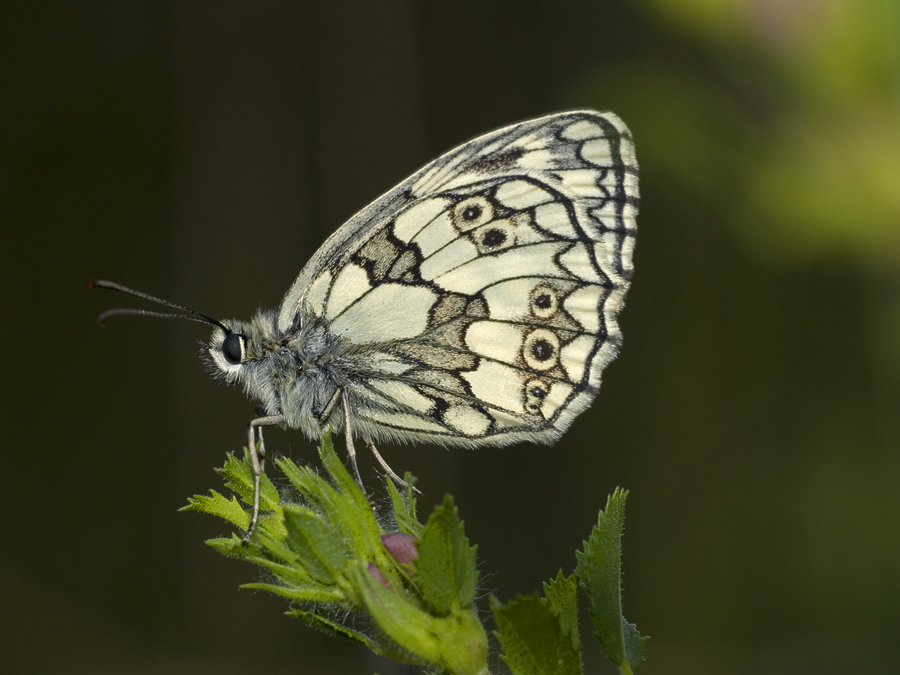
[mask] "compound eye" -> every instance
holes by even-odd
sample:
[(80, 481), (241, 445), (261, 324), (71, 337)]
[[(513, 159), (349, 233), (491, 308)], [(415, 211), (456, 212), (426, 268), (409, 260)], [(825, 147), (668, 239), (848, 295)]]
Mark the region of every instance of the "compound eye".
[(222, 352), (225, 359), (229, 364), (236, 365), (241, 363), (244, 350), (244, 336), (236, 333), (228, 333), (225, 337), (222, 343)]

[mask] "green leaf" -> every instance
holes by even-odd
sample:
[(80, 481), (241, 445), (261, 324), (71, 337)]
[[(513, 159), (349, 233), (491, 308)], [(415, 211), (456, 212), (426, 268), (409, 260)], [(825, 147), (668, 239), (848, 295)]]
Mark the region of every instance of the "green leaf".
[(413, 488), (414, 482), (413, 476), (408, 472), (404, 475), (404, 481), (408, 484), (402, 494), (390, 478), (386, 478), (386, 485), (391, 501), (395, 519), (399, 531), (405, 534), (409, 534), (418, 539), (420, 538), (424, 527), (418, 520), (416, 512), (417, 504)]
[(543, 585), (545, 601), (550, 610), (559, 621), (562, 632), (571, 638), (573, 651), (580, 653), (580, 642), (578, 625), (577, 604), (578, 576), (574, 574), (566, 578), (560, 569), (556, 578)]
[(623, 628), (625, 652), (627, 665), (623, 662), (622, 671), (627, 675), (639, 669), (646, 659), (644, 655), (646, 645), (649, 641), (649, 636), (641, 636), (638, 631), (635, 624), (625, 621), (623, 616)]
[(371, 507), (367, 498), (354, 479), (347, 470), (334, 450), (331, 435), (327, 434), (324, 438), (319, 450), (320, 459), (342, 495), (353, 501), (360, 510), (371, 513)]
[(552, 603), (534, 595), (516, 598), (504, 606), (495, 598), (491, 598), (492, 610), (499, 630), (495, 634), (503, 649), (502, 657), (515, 675), (580, 675), (582, 671), (580, 651), (574, 646), (571, 636), (552, 609)]
[[(266, 527), (261, 527), (252, 541), (243, 546), (253, 552), (254, 560), (258, 557), (262, 557), (286, 564), (294, 564), (299, 554), (287, 546), (285, 541), (286, 531), (283, 520), (279, 519), (277, 528), (271, 527), (271, 520)], [(277, 529), (276, 536), (272, 536), (270, 529)]]
[(178, 510), (183, 511), (198, 511), (219, 517), (242, 529), (246, 529), (249, 524), (249, 516), (235, 497), (228, 499), (212, 489), (210, 496), (198, 495), (188, 499), (188, 505)]
[(246, 559), (250, 562), (256, 563), (270, 572), (283, 584), (287, 587), (294, 588), (327, 588), (308, 573), (302, 566), (295, 564), (281, 564), (272, 561), (260, 556), (251, 556)]
[[(188, 505), (179, 510), (186, 511), (198, 511), (221, 517), (239, 528), (244, 529), (248, 528), (250, 516), (235, 497), (228, 499), (213, 490), (209, 496), (196, 495), (188, 500)], [(252, 470), (248, 457), (239, 460), (229, 453), (224, 466), (216, 471), (225, 479), (227, 487), (241, 497), (242, 501), (248, 505), (252, 504), (253, 494), (253, 481)], [(277, 490), (268, 478), (263, 474), (260, 484), (260, 507), (261, 511), (260, 528), (274, 529), (276, 535), (284, 533), (277, 531), (281, 528), (280, 519), (265, 514), (266, 511), (279, 511), (279, 496)]]
[[(238, 495), (245, 504), (252, 505), (253, 499), (254, 482), (252, 469), (246, 449), (243, 460), (238, 460), (234, 455), (229, 453), (224, 466), (216, 471), (226, 480), (226, 487)], [(262, 474), (260, 484), (260, 510), (273, 510), (279, 505), (279, 496), (277, 490), (265, 474)]]
[(381, 585), (368, 572), (357, 567), (353, 572), (355, 585), (361, 589), (366, 608), (386, 635), (404, 650), (417, 657), (416, 661), (428, 663), (454, 675), (488, 675), (486, 663), (488, 644), (486, 634), (470, 604), (463, 608), (457, 606), (445, 617), (436, 617), (413, 604), (405, 594), (396, 592)]
[(622, 615), (621, 594), (621, 539), (624, 520), (624, 510), (627, 491), (617, 488), (609, 498), (605, 510), (600, 512), (597, 525), (584, 545), (584, 552), (576, 552), (578, 563), (576, 572), (591, 602), (590, 614), (595, 627), (595, 634), (608, 658), (626, 674), (637, 670), (644, 661), (644, 649), (649, 638), (640, 636), (634, 625), (626, 622)]
[(348, 639), (357, 642), (370, 649), (377, 654), (381, 653), (380, 647), (377, 643), (358, 631), (353, 630), (313, 612), (299, 609), (293, 609), (287, 612), (287, 615), (297, 619), (306, 625), (331, 635)]
[(338, 590), (329, 591), (314, 587), (292, 587), (258, 582), (254, 583), (243, 584), (239, 587), (243, 589), (263, 590), (299, 603), (307, 604), (314, 603), (339, 607), (343, 609), (351, 609), (347, 605), (344, 595)]
[(336, 513), (335, 503), (340, 500), (340, 493), (325, 479), (306, 466), (300, 467), (287, 458), (280, 458), (275, 460), (275, 464), (284, 473), (304, 499), (308, 503), (317, 510), (325, 514), (332, 514)]
[(228, 538), (222, 538), (208, 539), (205, 543), (221, 554), (230, 557), (240, 559), (247, 559), (253, 555), (253, 551), (243, 544), (241, 539), (235, 535)]
[(305, 507), (292, 505), (283, 507), (289, 547), (295, 553), (306, 570), (321, 583), (333, 584), (338, 574), (343, 571), (347, 561), (344, 546), (336, 531), (325, 523), (320, 515)]
[(281, 459), (275, 462), (314, 510), (319, 511), (323, 520), (343, 540), (346, 551), (353, 557), (385, 562), (386, 555), (380, 541), (381, 530), (366, 496), (347, 471), (334, 451), (329, 434), (325, 436), (319, 450), (320, 457), (334, 483), (334, 486), (307, 467), (297, 467), (291, 460)]
[(476, 567), (476, 547), (470, 546), (451, 496), (447, 494), (442, 505), (435, 508), (425, 527), (417, 547), (418, 555), (415, 564), (418, 575), (418, 582), (425, 600), (440, 614), (446, 614), (456, 606), (467, 606), (474, 599), (478, 574)]

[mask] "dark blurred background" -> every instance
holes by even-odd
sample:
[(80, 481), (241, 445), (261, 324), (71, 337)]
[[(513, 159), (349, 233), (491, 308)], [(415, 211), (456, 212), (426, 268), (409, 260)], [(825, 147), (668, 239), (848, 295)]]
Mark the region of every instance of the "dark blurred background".
[[(482, 589), (507, 600), (574, 566), (574, 555), (615, 485), (631, 489), (624, 552), (626, 616), (652, 638), (645, 673), (801, 673), (900, 672), (900, 9), (897, 0), (681, 0), (522, 2), (181, 2), (5, 2), (0, 10), (0, 229), (3, 444), (0, 669), (19, 673), (389, 673), (392, 666), (284, 617), (282, 600), (236, 587), (260, 577), (258, 570), (217, 556), (202, 540), (230, 532), (221, 521), (177, 510), (189, 496), (222, 486), (212, 469), (241, 446), (254, 403), (208, 380), (195, 352), (208, 331), (192, 323), (121, 319), (97, 328), (97, 312), (132, 300), (84, 287), (88, 278), (107, 277), (220, 317), (248, 318), (258, 306), (273, 307), (320, 243), (350, 215), (434, 156), (481, 132), (534, 115), (577, 106), (614, 110), (636, 138), (643, 193), (634, 284), (623, 315), (624, 351), (609, 368), (598, 400), (557, 446), (455, 451), (424, 447), (383, 449), (393, 468), (419, 475), (424, 511), (452, 492), (481, 561)], [(299, 461), (316, 461), (314, 449), (298, 432), (267, 433), (270, 447)], [(588, 672), (613, 672), (585, 632)]]

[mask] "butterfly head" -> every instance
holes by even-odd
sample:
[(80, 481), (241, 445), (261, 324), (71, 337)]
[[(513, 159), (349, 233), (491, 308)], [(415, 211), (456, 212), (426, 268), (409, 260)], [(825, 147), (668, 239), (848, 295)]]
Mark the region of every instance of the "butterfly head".
[(201, 342), (201, 356), (215, 375), (225, 378), (229, 382), (241, 379), (241, 373), (249, 363), (260, 358), (260, 343), (258, 331), (253, 330), (253, 326), (234, 320), (224, 320), (220, 326), (214, 326), (209, 342)]
[(295, 374), (298, 369), (283, 339), (278, 339), (274, 330), (274, 312), (261, 311), (251, 321), (225, 320), (214, 326), (209, 340), (201, 343), (201, 357), (212, 375), (226, 383), (241, 386), (250, 397), (261, 402), (269, 415), (281, 414), (281, 407), (278, 383), (286, 373)]
[(347, 350), (317, 321), (304, 322), (303, 327), (284, 332), (276, 329), (276, 312), (262, 310), (250, 321), (226, 320), (215, 326), (208, 342), (201, 344), (201, 356), (213, 376), (228, 384), (241, 386), (249, 397), (262, 403), (267, 415), (282, 415), (288, 427), (305, 429), (310, 437), (317, 438), (323, 433), (323, 415), (338, 386), (346, 366)]

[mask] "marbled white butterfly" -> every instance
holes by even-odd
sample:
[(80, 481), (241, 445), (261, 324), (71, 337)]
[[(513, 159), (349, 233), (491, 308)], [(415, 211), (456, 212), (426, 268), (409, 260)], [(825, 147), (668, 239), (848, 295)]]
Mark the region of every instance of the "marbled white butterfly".
[(248, 538), (257, 522), (259, 478), (263, 468), (262, 426), (271, 425), (299, 429), (315, 440), (329, 429), (342, 430), (357, 478), (353, 437), (362, 438), (391, 477), (399, 480), (377, 453), (374, 442), (423, 442), (468, 448), (524, 442), (553, 443), (596, 396), (604, 367), (616, 355), (621, 339), (617, 318), (630, 282), (638, 205), (638, 169), (630, 132), (616, 115), (580, 109), (516, 123), (471, 140), (436, 159), (355, 215), (329, 238), (300, 273), (277, 310), (262, 311), (250, 321), (219, 320), (104, 280), (92, 285), (130, 293), (187, 312), (176, 314), (119, 309), (100, 315), (133, 314), (190, 318), (215, 326), (201, 353), (211, 369), (225, 383), (242, 385), (247, 394), (261, 403), (258, 417), (249, 424), (248, 445), (256, 479), (256, 493)]

